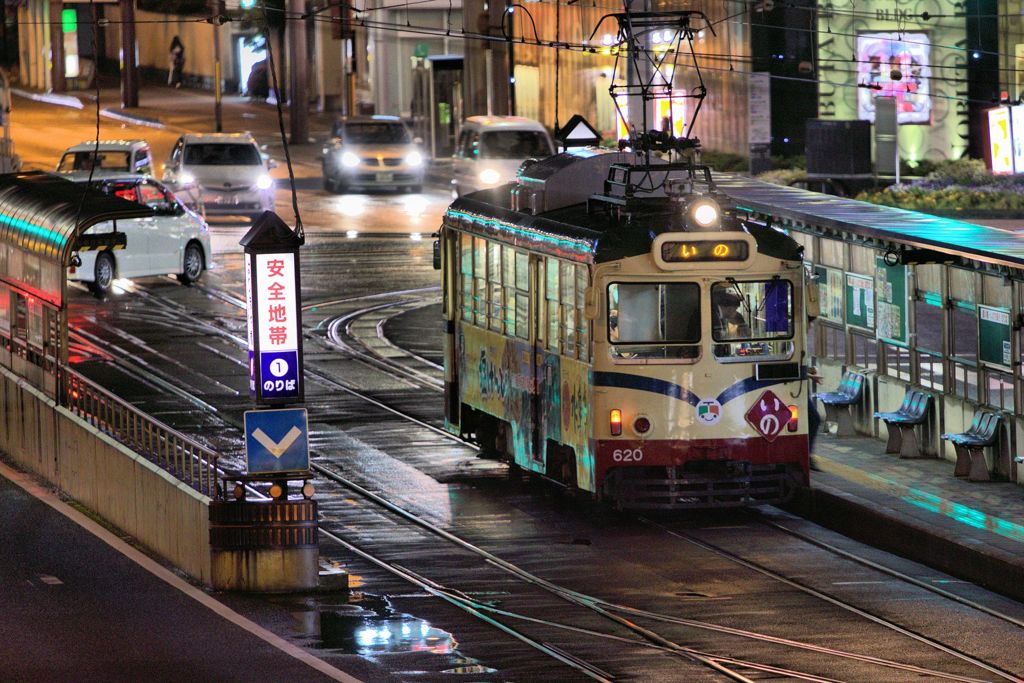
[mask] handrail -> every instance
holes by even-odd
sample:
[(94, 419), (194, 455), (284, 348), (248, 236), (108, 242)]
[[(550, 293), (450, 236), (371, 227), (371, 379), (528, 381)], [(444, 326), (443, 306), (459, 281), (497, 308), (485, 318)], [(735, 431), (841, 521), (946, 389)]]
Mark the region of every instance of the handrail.
[(95, 427), (149, 460), (199, 492), (211, 498), (217, 498), (218, 454), (133, 406), (65, 365), (60, 368), (60, 404)]

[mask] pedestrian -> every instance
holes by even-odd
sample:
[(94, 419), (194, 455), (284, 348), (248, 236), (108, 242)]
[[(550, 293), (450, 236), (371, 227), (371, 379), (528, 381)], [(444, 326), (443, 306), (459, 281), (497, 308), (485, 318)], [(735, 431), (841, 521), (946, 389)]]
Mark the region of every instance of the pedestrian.
[(168, 85), (176, 88), (180, 88), (182, 83), (185, 60), (185, 47), (177, 35), (173, 37), (169, 50), (170, 66), (169, 72)]
[(816, 471), (819, 469), (816, 462), (814, 454), (814, 445), (821, 421), (820, 416), (817, 409), (815, 396), (818, 385), (822, 380), (816, 368), (813, 364), (808, 366), (807, 374), (808, 380), (808, 449), (811, 469)]

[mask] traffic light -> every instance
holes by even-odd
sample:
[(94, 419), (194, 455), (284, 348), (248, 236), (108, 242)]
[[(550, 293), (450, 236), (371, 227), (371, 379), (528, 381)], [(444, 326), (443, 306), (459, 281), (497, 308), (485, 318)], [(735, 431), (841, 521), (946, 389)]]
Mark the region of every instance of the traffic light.
[(250, 10), (255, 8), (256, 4), (256, 0), (240, 0), (240, 8), (243, 10)]

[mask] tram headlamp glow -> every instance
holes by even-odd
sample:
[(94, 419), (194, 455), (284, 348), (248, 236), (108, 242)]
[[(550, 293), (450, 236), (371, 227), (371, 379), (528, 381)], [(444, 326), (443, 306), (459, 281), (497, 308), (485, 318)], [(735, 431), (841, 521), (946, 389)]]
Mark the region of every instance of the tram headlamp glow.
[(341, 156), (341, 164), (346, 167), (352, 168), (357, 166), (361, 163), (359, 157), (354, 153), (350, 151), (344, 151)]
[(612, 436), (620, 436), (622, 432), (622, 417), (621, 410), (617, 409), (612, 409), (610, 412), (610, 432)]
[(721, 211), (716, 202), (708, 199), (697, 200), (690, 208), (689, 211), (690, 216), (699, 227), (708, 228), (716, 224), (719, 220)]
[(501, 179), (499, 172), (494, 169), (485, 169), (479, 174), (479, 178), (482, 183), (486, 185), (496, 185)]

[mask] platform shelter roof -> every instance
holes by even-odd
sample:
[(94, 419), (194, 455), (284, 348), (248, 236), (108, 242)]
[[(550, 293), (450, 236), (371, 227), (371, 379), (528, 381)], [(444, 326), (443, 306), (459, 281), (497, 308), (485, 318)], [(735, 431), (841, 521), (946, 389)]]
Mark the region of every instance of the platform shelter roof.
[[(151, 216), (154, 212), (150, 207), (106, 194), (83, 183), (75, 183), (55, 175), (37, 171), (0, 175), (0, 278), (12, 285), (34, 293), (56, 305), (62, 305), (64, 270), (69, 264), (73, 253), (78, 248), (81, 234), (94, 225), (107, 221)], [(102, 246), (94, 239), (91, 249)]]
[(979, 262), (1016, 269), (1024, 269), (1024, 233), (973, 224), (964, 221), (834, 196), (797, 188), (781, 186), (739, 176), (716, 175), (716, 186), (740, 207), (764, 218), (771, 216), (775, 226), (848, 233), (876, 241), (897, 251), (901, 247), (930, 250), (969, 262)]

